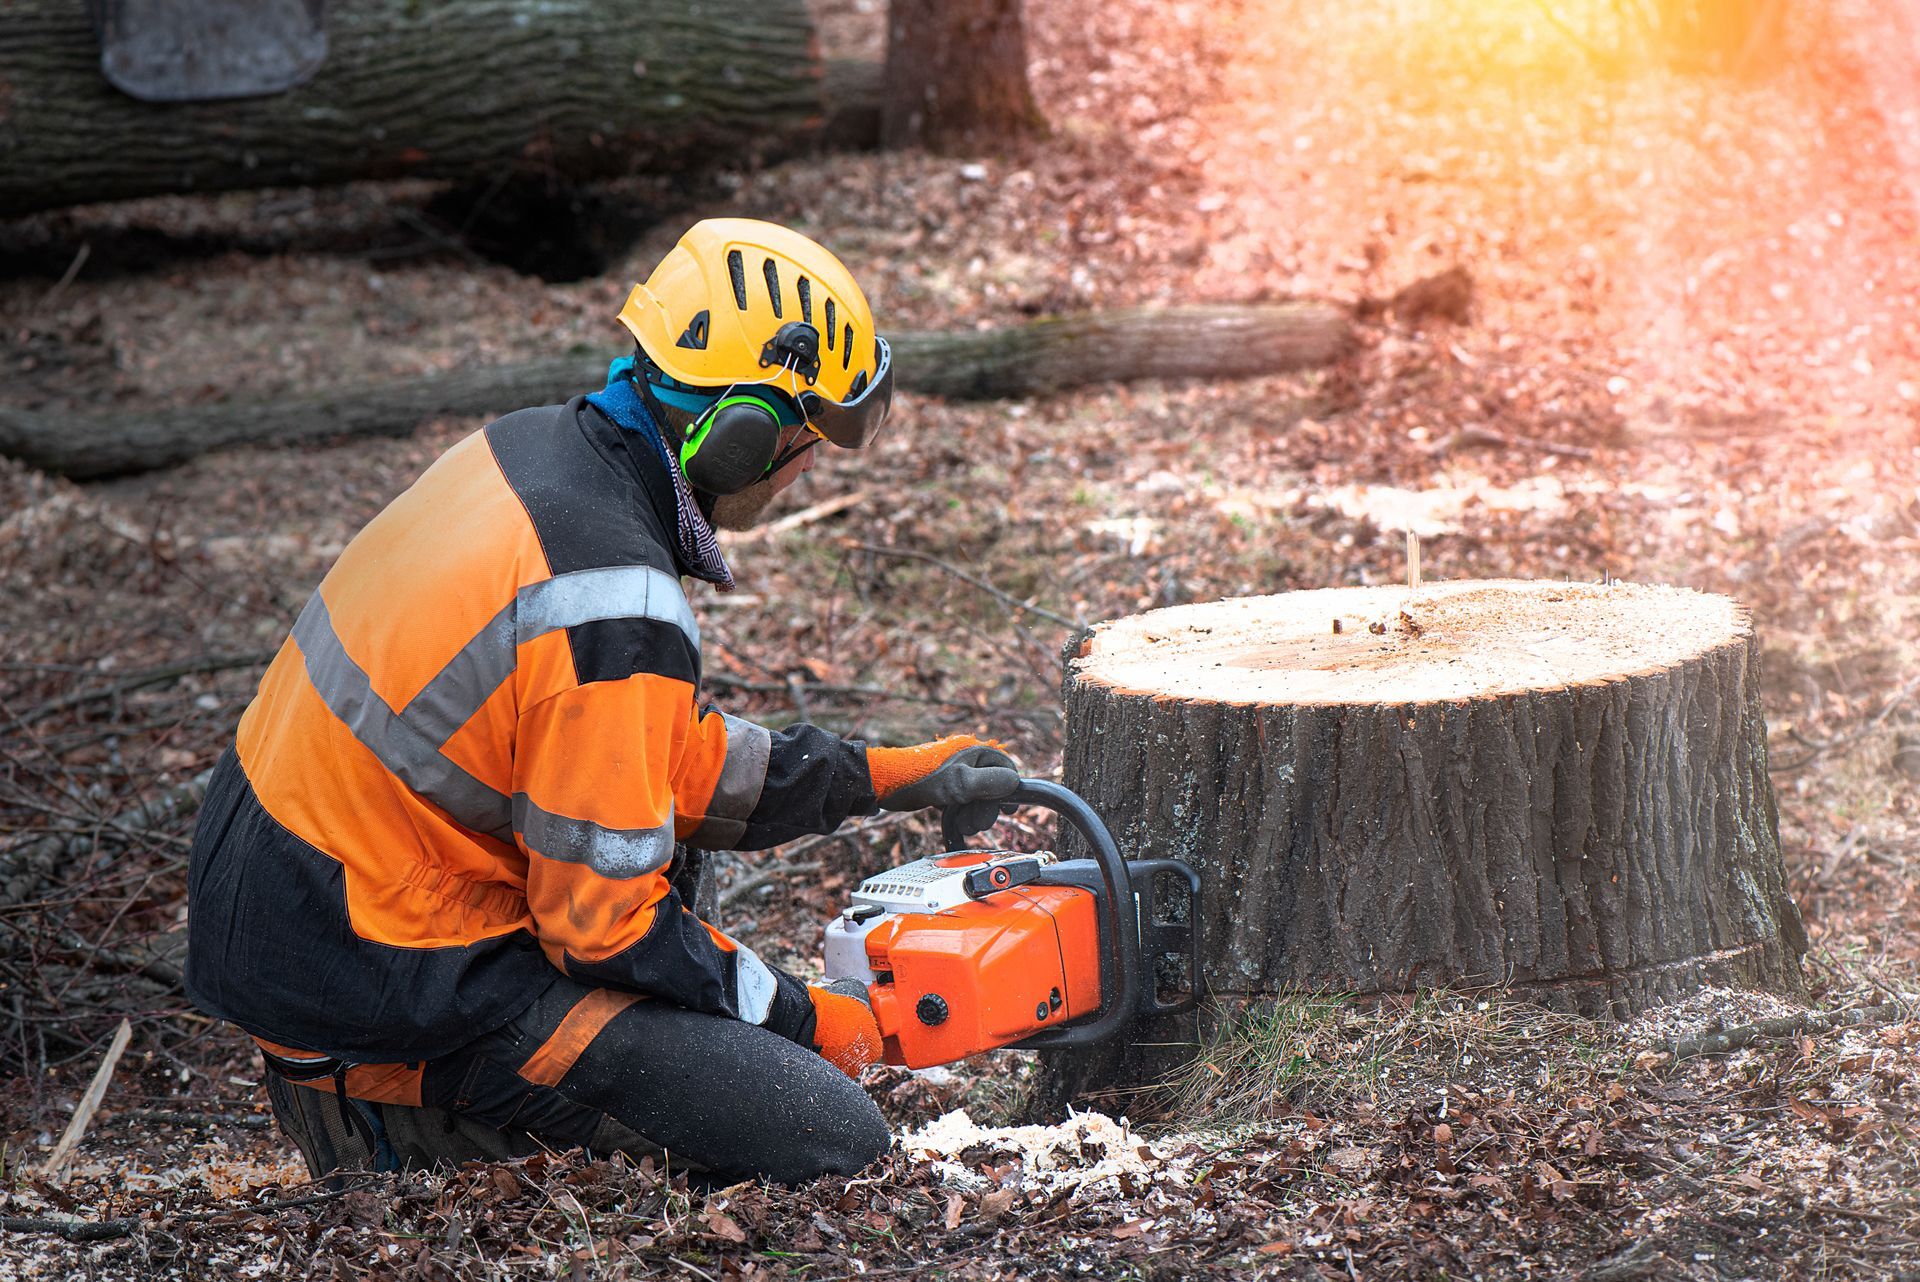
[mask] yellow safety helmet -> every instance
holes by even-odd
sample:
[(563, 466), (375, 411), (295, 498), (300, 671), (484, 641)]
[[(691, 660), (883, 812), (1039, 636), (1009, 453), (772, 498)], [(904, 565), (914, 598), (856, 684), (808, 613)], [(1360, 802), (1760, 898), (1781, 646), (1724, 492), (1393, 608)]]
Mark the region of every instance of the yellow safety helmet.
[(654, 366), (681, 384), (719, 390), (752, 384), (786, 391), (821, 437), (847, 448), (862, 448), (876, 434), (889, 412), (892, 393), (891, 349), (876, 333), (868, 303), (851, 274), (835, 255), (808, 237), (776, 224), (744, 218), (713, 218), (696, 223), (627, 299), (618, 316)]

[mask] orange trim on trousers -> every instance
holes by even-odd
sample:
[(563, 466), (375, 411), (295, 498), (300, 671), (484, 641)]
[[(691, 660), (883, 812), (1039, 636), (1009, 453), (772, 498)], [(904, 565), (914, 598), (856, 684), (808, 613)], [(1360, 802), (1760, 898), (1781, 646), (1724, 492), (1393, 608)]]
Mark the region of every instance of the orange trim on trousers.
[(643, 997), (639, 993), (602, 988), (590, 991), (571, 1008), (555, 1030), (518, 1070), (522, 1078), (535, 1085), (556, 1086), (613, 1018)]

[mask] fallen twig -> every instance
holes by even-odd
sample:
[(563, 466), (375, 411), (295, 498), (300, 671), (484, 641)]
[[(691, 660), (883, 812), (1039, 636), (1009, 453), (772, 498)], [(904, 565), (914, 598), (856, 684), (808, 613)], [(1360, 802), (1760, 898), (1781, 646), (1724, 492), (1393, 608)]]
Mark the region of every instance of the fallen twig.
[(1808, 1033), (1892, 1023), (1911, 1017), (1910, 1008), (1898, 1003), (1885, 1004), (1833, 1012), (1814, 1012), (1763, 1020), (1676, 1040), (1665, 1049), (1674, 1061), (1704, 1054), (1720, 1054), (1759, 1042), (1780, 1040)]
[(211, 1129), (223, 1126), (250, 1129), (268, 1129), (274, 1124), (269, 1117), (242, 1114), (166, 1109), (143, 1108), (118, 1111), (114, 1116), (114, 1121), (136, 1121), (159, 1125)]
[(234, 655), (213, 656), (163, 666), (133, 674), (106, 688), (70, 692), (47, 701), (22, 713), (18, 721), (24, 726), (30, 726), (58, 712), (92, 703), (111, 700), (140, 689), (169, 682), (184, 676), (224, 671), (243, 667), (262, 666), (270, 662), (277, 651), (267, 650)]
[(756, 869), (752, 874), (730, 886), (717, 899), (717, 907), (723, 909), (730, 907), (772, 882), (792, 875), (818, 871), (820, 864), (816, 861), (797, 862), (788, 860), (782, 860)]
[(131, 1037), (132, 1031), (131, 1023), (123, 1018), (96, 1073), (75, 1109), (74, 1114), (52, 1153), (44, 1164), (41, 1173), (47, 1179), (57, 1182), (61, 1179), (63, 1169), (101, 1104), (116, 1067)]
[(868, 498), (869, 491), (857, 490), (853, 492), (832, 497), (766, 524), (745, 531), (725, 533), (722, 537), (723, 546), (769, 540), (789, 531), (820, 521), (857, 505)]
[(1455, 430), (1430, 447), (1429, 454), (1438, 458), (1456, 449), (1480, 446), (1496, 446), (1528, 450), (1574, 458), (1592, 458), (1596, 452), (1591, 448), (1517, 436), (1478, 426), (1469, 426)]
[(860, 836), (872, 834), (902, 824), (913, 812), (901, 811), (882, 814), (862, 823), (832, 833), (809, 836), (791, 844), (779, 860), (756, 868), (749, 876), (729, 887), (717, 898), (718, 907), (725, 908), (766, 884), (785, 876), (818, 869), (818, 861), (802, 861), (800, 857), (825, 845)]
[(182, 987), (184, 978), (182, 969), (176, 962), (155, 954), (143, 955), (122, 951), (91, 942), (70, 930), (61, 934), (61, 943), (67, 949), (100, 964), (90, 968), (143, 976), (167, 987), (178, 990)]
[(165, 822), (198, 803), (204, 794), (211, 772), (207, 771), (115, 816), (104, 818), (86, 832), (58, 832), (32, 836), (0, 851), (0, 905), (8, 905), (28, 898), (40, 885), (52, 879), (55, 869), (72, 855), (88, 846), (100, 827), (109, 828), (127, 837), (140, 838), (146, 830)]
[(53, 286), (48, 289), (41, 299), (41, 307), (50, 307), (73, 281), (91, 256), (91, 241), (83, 241), (66, 270)]
[(931, 554), (913, 549), (890, 547), (862, 542), (851, 544), (855, 549), (877, 555), (918, 561), (929, 564), (985, 592), (1013, 609), (1037, 615), (1069, 628), (1079, 630), (1087, 626), (1084, 621), (1067, 617), (1038, 606), (1031, 601), (1023, 601), (982, 578)]
[[(139, 1228), (141, 1221), (132, 1217), (95, 1221), (59, 1219), (44, 1217), (0, 1216), (0, 1228), (8, 1232), (53, 1234), (76, 1243), (100, 1242), (128, 1236)], [(162, 1225), (203, 1223), (233, 1215), (265, 1215), (322, 1204), (372, 1187), (382, 1181), (361, 1181), (330, 1190), (253, 1205), (223, 1206), (205, 1210), (173, 1213), (164, 1218)], [(418, 1187), (402, 1186), (392, 1192), (396, 1197), (418, 1192)]]
[(1920, 675), (1907, 682), (1889, 697), (1876, 714), (1854, 731), (1822, 742), (1808, 744), (1810, 750), (1798, 758), (1768, 765), (1770, 773), (1792, 772), (1806, 767), (1826, 754), (1853, 746), (1877, 728), (1916, 691), (1920, 689)]
[(703, 676), (703, 681), (712, 687), (746, 693), (787, 695), (791, 701), (797, 683), (799, 691), (809, 697), (844, 697), (882, 699), (964, 710), (980, 714), (1049, 721), (1058, 720), (1058, 712), (1042, 709), (1018, 709), (992, 703), (982, 704), (964, 700), (917, 694), (879, 686), (814, 682), (789, 682), (757, 681), (716, 673)]
[(703, 1269), (677, 1257), (669, 1256), (669, 1261), (676, 1266), (681, 1268), (706, 1282), (717, 1282), (712, 1274)]
[(0, 1216), (0, 1228), (12, 1233), (31, 1234), (53, 1234), (78, 1244), (110, 1240), (130, 1235), (137, 1228), (139, 1221), (130, 1217), (100, 1221), (68, 1220), (38, 1217)]
[[(326, 1203), (373, 1187), (388, 1181), (376, 1178), (296, 1197), (278, 1199), (254, 1205), (231, 1206), (199, 1211), (175, 1213), (167, 1218), (167, 1224), (204, 1222), (236, 1214), (264, 1215)], [(387, 1198), (395, 1199), (418, 1194), (424, 1186), (401, 1184), (387, 1191)]]

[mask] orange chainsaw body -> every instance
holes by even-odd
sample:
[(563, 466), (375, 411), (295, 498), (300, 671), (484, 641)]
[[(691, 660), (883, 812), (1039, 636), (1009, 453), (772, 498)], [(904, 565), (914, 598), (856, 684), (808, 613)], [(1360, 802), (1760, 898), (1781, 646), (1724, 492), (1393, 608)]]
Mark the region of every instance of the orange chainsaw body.
[(1012, 1044), (1030, 1035), (1098, 1011), (1101, 1007), (1100, 948), (1095, 895), (1076, 886), (1023, 886), (930, 913), (905, 912), (890, 918), (865, 936), (867, 961), (877, 980), (869, 989), (887, 1063), (920, 1069)]

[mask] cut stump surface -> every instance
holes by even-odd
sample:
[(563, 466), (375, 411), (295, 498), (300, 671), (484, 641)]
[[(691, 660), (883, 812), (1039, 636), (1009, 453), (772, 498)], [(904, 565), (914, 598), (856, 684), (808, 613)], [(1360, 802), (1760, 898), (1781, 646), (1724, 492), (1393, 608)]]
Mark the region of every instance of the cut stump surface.
[[(1746, 610), (1728, 598), (1668, 587), (1503, 581), (1308, 591), (1169, 608), (1095, 627), (1069, 653), (1065, 781), (1100, 811), (1129, 855), (1183, 858), (1201, 872), (1209, 1019), (1253, 999), (1308, 990), (1381, 995), (1440, 985), (1512, 987), (1555, 1007), (1619, 1017), (1715, 982), (1796, 991), (1805, 936), (1782, 873), (1757, 669), (1758, 645)], [(1137, 1076), (1140, 1056), (1056, 1060), (1052, 1094), (1089, 1082)], [(1193, 1040), (1193, 1020), (1141, 1031), (1140, 1041)]]

